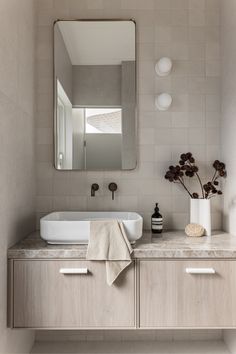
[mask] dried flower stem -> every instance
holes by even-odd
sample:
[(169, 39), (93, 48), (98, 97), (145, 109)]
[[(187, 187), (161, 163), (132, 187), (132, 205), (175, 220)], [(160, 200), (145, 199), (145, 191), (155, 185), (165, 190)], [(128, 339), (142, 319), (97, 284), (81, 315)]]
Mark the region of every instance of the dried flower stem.
[(218, 171), (215, 171), (213, 177), (212, 178), (212, 182), (214, 182), (218, 176), (216, 177)]
[(185, 185), (183, 180), (179, 177), (178, 179), (183, 187), (187, 192), (191, 198), (193, 198), (192, 194), (191, 194)]
[(203, 185), (200, 177), (198, 173), (196, 173), (196, 175), (198, 179), (199, 183), (201, 187), (203, 199), (204, 199), (204, 194)]
[[(204, 198), (204, 191), (202, 182), (200, 177), (198, 173), (196, 171), (195, 173), (199, 182), (201, 188), (202, 194), (203, 200)], [(189, 161), (189, 164), (192, 168), (192, 165)]]

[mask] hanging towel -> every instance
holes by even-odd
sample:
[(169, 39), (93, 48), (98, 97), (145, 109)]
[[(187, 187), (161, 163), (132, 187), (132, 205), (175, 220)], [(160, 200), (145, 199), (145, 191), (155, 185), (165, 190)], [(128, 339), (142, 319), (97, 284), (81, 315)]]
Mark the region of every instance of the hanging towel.
[(106, 262), (106, 276), (108, 285), (112, 285), (115, 281), (121, 272), (132, 263), (131, 256), (133, 250), (129, 242), (122, 223), (115, 220), (98, 220), (90, 222), (90, 235), (86, 258), (88, 260), (97, 260)]

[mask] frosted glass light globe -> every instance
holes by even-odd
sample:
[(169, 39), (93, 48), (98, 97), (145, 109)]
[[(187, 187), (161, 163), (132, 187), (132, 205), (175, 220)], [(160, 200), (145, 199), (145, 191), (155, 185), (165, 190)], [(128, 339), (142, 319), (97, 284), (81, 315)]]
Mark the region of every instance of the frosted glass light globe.
[(161, 76), (165, 76), (169, 75), (172, 69), (172, 62), (170, 58), (166, 57), (161, 57), (163, 58), (160, 58), (158, 62), (157, 62), (155, 66), (155, 70), (157, 74), (157, 75)]
[(155, 104), (156, 108), (160, 111), (165, 111), (169, 109), (172, 103), (172, 96), (167, 93), (161, 93), (163, 94), (158, 95), (155, 100)]

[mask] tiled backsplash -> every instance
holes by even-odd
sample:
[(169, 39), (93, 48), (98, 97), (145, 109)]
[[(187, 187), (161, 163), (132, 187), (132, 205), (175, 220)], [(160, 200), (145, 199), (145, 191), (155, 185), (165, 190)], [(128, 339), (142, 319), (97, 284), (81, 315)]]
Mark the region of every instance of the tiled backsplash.
[[(182, 152), (192, 151), (199, 161), (203, 177), (209, 172), (209, 163), (220, 156), (220, 83), (219, 0), (38, 0), (37, 39), (37, 112), (36, 116), (37, 136), (37, 217), (54, 210), (126, 210), (137, 211), (143, 215), (146, 228), (150, 228), (150, 218), (155, 202), (159, 202), (161, 211), (164, 217), (165, 228), (181, 229), (189, 222), (189, 197), (175, 185), (172, 185), (164, 179), (165, 171), (169, 165), (178, 161), (178, 155)], [(135, 171), (101, 172), (58, 172), (53, 167), (53, 66), (52, 49), (53, 45), (52, 32), (53, 21), (59, 18), (69, 19), (78, 18), (110, 18), (135, 19), (137, 24), (138, 74), (138, 165)], [(161, 56), (171, 56), (174, 65), (172, 74), (164, 78), (157, 77), (154, 68), (155, 63)], [(155, 109), (154, 102), (155, 95), (163, 91), (171, 93), (173, 97), (173, 105), (169, 112), (159, 112)], [(213, 201), (213, 228), (221, 228), (221, 217), (220, 206), (223, 200), (219, 198)], [(113, 181), (118, 184), (119, 190), (116, 194), (115, 202), (111, 200), (108, 184)], [(90, 198), (90, 185), (95, 182), (99, 183), (100, 189), (95, 198)], [(192, 181), (192, 186), (197, 182)]]
[(8, 270), (7, 253), (8, 248), (35, 229), (35, 145), (34, 96), (35, 82), (34, 78), (35, 62), (35, 14), (34, 1), (22, 0), (0, 0), (0, 7), (1, 20), (0, 25), (0, 141), (0, 161), (1, 165), (0, 188), (0, 214), (1, 238), (0, 257), (1, 261), (0, 274), (0, 353), (29, 353), (33, 345), (34, 335), (32, 331), (13, 331), (7, 327), (7, 303), (9, 299), (7, 289)]

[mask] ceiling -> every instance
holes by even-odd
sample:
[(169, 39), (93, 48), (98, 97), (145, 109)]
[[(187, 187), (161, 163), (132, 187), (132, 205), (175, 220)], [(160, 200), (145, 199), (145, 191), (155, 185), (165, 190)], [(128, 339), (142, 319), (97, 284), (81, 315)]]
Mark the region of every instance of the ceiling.
[(115, 110), (107, 113), (104, 112), (100, 114), (95, 114), (88, 117), (87, 118), (87, 123), (88, 123), (99, 131), (103, 133), (120, 133), (120, 135), (122, 131), (121, 125), (122, 117), (122, 113), (121, 109), (113, 109)]
[(72, 65), (119, 65), (123, 61), (131, 61), (135, 60), (135, 25), (133, 21), (61, 21), (57, 22), (65, 43)]

